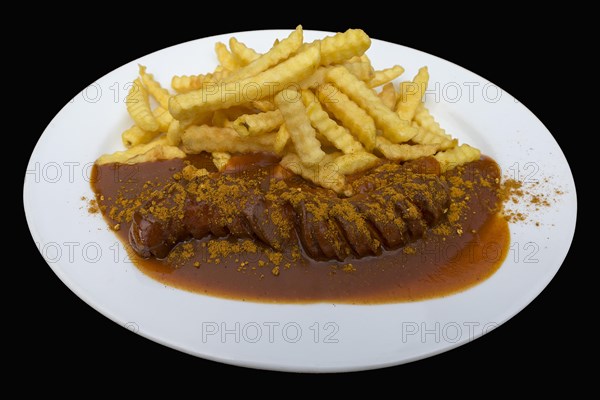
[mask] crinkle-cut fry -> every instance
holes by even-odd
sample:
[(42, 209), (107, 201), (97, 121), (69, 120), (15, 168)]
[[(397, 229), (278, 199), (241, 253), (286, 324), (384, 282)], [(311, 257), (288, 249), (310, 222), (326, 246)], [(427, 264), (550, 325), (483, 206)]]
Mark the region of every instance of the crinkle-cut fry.
[[(316, 89), (325, 83), (325, 76), (328, 70), (333, 67), (319, 67), (314, 73), (300, 82), (299, 85), (301, 89)], [(361, 62), (357, 63), (347, 63), (343, 64), (352, 73), (360, 80), (368, 80), (371, 75), (371, 71), (370, 67)]]
[(162, 132), (167, 132), (172, 117), (167, 110), (159, 106), (152, 112), (159, 124), (159, 128), (158, 131), (152, 132), (144, 131), (136, 125), (134, 125), (122, 133), (122, 141), (126, 148), (150, 142), (158, 136)]
[(415, 122), (421, 127), (425, 128), (432, 133), (446, 138), (449, 140), (453, 140), (452, 136), (446, 133), (446, 132), (439, 124), (434, 118), (424, 104), (420, 103), (417, 107), (413, 120)]
[(260, 57), (260, 53), (256, 52), (254, 49), (250, 48), (243, 43), (238, 41), (235, 37), (231, 37), (229, 41), (231, 52), (238, 62), (242, 67), (248, 65), (253, 61)]
[[(114, 153), (103, 155), (96, 160), (96, 164), (100, 165), (110, 163), (133, 164), (146, 161), (152, 161), (162, 159), (183, 158), (185, 157), (185, 153), (176, 147), (167, 145), (166, 138), (159, 138), (152, 142), (134, 146), (124, 151), (118, 151)], [(155, 148), (159, 148), (158, 150), (152, 151)]]
[(330, 67), (319, 67), (315, 72), (301, 81), (299, 85), (301, 89), (313, 89), (317, 88), (325, 82), (325, 75)]
[(397, 105), (396, 110), (401, 119), (408, 121), (412, 121), (418, 106), (421, 102), (427, 88), (429, 78), (428, 67), (421, 67), (412, 82), (402, 82), (400, 86), (400, 93)]
[(295, 88), (289, 88), (281, 91), (275, 97), (275, 103), (281, 113), (293, 144), (299, 157), (305, 165), (315, 165), (319, 163), (325, 155), (321, 148), (321, 144), (316, 138), (316, 131), (312, 126), (308, 117), (306, 109), (301, 99), (300, 94)]
[(369, 79), (373, 77), (375, 71), (370, 60), (366, 54), (362, 54), (361, 56), (355, 56), (349, 59), (345, 62), (340, 65), (346, 66), (350, 71), (350, 68), (348, 68), (349, 63), (350, 64), (362, 64), (361, 68), (364, 68), (369, 70)]
[(188, 93), (188, 92), (201, 89), (203, 84), (219, 82), (229, 75), (230, 71), (226, 69), (215, 70), (214, 73), (194, 75), (173, 76), (171, 83), (171, 87), (178, 93)]
[(374, 88), (392, 81), (404, 73), (404, 69), (401, 65), (394, 65), (393, 67), (381, 70), (374, 71), (374, 75), (367, 83), (368, 87)]
[(389, 108), (390, 110), (394, 110), (396, 103), (396, 92), (393, 83), (389, 82), (383, 86), (382, 90), (378, 95), (381, 99), (385, 106)]
[(341, 126), (335, 121), (331, 119), (327, 113), (323, 109), (319, 101), (313, 93), (309, 90), (302, 90), (302, 98), (303, 102), (306, 107), (307, 113), (313, 127), (322, 135), (334, 146), (346, 154), (354, 153), (364, 151), (363, 146), (349, 133), (347, 129)]
[(165, 145), (158, 145), (153, 147), (148, 151), (142, 154), (133, 157), (124, 163), (131, 164), (135, 164), (145, 162), (150, 162), (160, 160), (167, 160), (177, 158), (185, 158), (186, 154), (182, 150), (175, 146)]
[(232, 127), (239, 135), (243, 136), (256, 135), (273, 132), (279, 128), (284, 122), (282, 114), (279, 110), (275, 110), (262, 113), (254, 114), (244, 114), (237, 118), (233, 123)]
[(194, 125), (187, 128), (182, 135), (183, 150), (189, 154), (198, 154), (204, 151), (212, 153), (213, 152), (243, 153), (264, 152), (274, 153), (273, 144), (276, 133), (273, 133), (249, 137), (240, 137), (236, 131), (230, 128), (225, 128), (213, 127), (205, 125)]
[(356, 63), (363, 62), (362, 56), (353, 56), (344, 62), (344, 64), (349, 63)]
[(197, 115), (193, 118), (182, 120), (173, 119), (170, 124), (167, 132), (167, 139), (169, 144), (175, 146), (180, 144), (183, 133), (189, 126), (194, 125), (202, 125), (213, 121), (213, 112), (210, 113), (205, 113)]
[(345, 154), (338, 157), (332, 162), (338, 166), (338, 172), (343, 175), (348, 175), (368, 170), (378, 164), (380, 160), (377, 156), (363, 151), (351, 154)]
[(160, 85), (160, 83), (155, 80), (153, 74), (147, 73), (146, 71), (146, 67), (140, 64), (139, 67), (139, 73), (146, 88), (150, 95), (154, 97), (161, 107), (168, 108), (168, 104), (170, 96), (170, 93)]
[(326, 80), (332, 83), (337, 87), (362, 108), (373, 118), (376, 126), (382, 130), (384, 136), (394, 143), (406, 142), (417, 134), (417, 130), (406, 121), (401, 120), (398, 114), (387, 108), (381, 100), (373, 90), (367, 86), (365, 82), (359, 80), (343, 66), (339, 66), (330, 70), (326, 75)]
[(382, 136), (377, 136), (377, 143), (376, 147), (383, 156), (387, 159), (397, 161), (405, 161), (415, 159), (422, 157), (434, 155), (438, 149), (438, 146), (433, 144), (420, 144), (416, 145), (402, 144), (394, 144)]
[(480, 150), (477, 149), (466, 144), (462, 144), (461, 146), (441, 152), (439, 152), (434, 156), (440, 164), (442, 172), (451, 169), (469, 162), (479, 160), (481, 155)]
[(418, 144), (427, 145), (433, 145), (437, 146), (438, 150), (445, 150), (456, 147), (459, 142), (455, 139), (450, 139), (446, 136), (444, 136), (434, 133), (423, 127), (419, 127), (417, 135), (412, 138), (411, 141)]
[(162, 106), (158, 106), (154, 111), (153, 109), (153, 114), (159, 124), (159, 132), (163, 133), (167, 132), (171, 122), (173, 119), (167, 108), (163, 108)]
[(371, 80), (374, 76), (374, 71), (370, 64), (370, 63), (360, 61), (360, 62), (350, 62), (342, 64), (349, 71), (353, 74), (359, 79), (363, 81), (367, 81)]
[(320, 87), (317, 93), (318, 98), (323, 106), (328, 110), (360, 141), (367, 151), (371, 151), (375, 147), (376, 129), (375, 124), (372, 118), (368, 115), (366, 111), (359, 106), (333, 85), (327, 84)]
[[(318, 44), (309, 47), (305, 50), (293, 56), (272, 68), (262, 72), (255, 76), (227, 84), (223, 83), (204, 87), (200, 90), (174, 96), (170, 100), (170, 112), (176, 119), (187, 119), (197, 114), (242, 104), (261, 99), (292, 83), (296, 83), (313, 73), (319, 64), (320, 56), (320, 49)], [(249, 87), (254, 86), (254, 91), (243, 90), (235, 92), (236, 89)], [(235, 95), (231, 95), (233, 90)]]
[(180, 121), (176, 119), (173, 119), (170, 124), (169, 128), (167, 132), (167, 139), (169, 144), (176, 146), (181, 142), (181, 138), (184, 130), (181, 125)]
[(297, 50), (299, 49), (303, 41), (303, 31), (301, 25), (298, 25), (294, 31), (289, 36), (273, 46), (268, 52), (262, 55), (247, 65), (235, 71), (224, 80), (227, 82), (231, 82), (254, 76), (268, 69), (286, 59)]
[(231, 158), (231, 154), (226, 152), (212, 152), (212, 159), (213, 163), (217, 169), (220, 172), (224, 170), (228, 163)]
[(231, 70), (225, 69), (221, 69), (223, 70), (215, 70), (212, 74), (208, 74), (207, 79), (207, 81), (214, 82), (219, 82), (223, 80), (228, 77), (231, 73)]
[(227, 48), (225, 44), (221, 42), (217, 42), (215, 45), (215, 52), (219, 61), (220, 65), (227, 70), (234, 71), (240, 68), (240, 65), (236, 59)]
[(255, 109), (260, 111), (262, 112), (273, 111), (277, 109), (277, 108), (273, 102), (265, 99), (266, 100), (260, 100), (252, 101), (251, 104)]
[(281, 160), (280, 165), (287, 169), (293, 173), (302, 177), (314, 183), (319, 186), (335, 191), (336, 193), (349, 195), (346, 183), (345, 176), (338, 172), (338, 166), (334, 163), (335, 159), (341, 155), (339, 152), (326, 155), (319, 164), (311, 166), (304, 165), (298, 155), (294, 153), (288, 153)]
[(342, 33), (338, 33), (332, 36), (329, 36), (321, 40), (321, 50), (322, 54), (321, 59), (321, 65), (327, 65), (341, 63), (355, 56), (360, 56), (371, 46), (371, 40), (367, 34), (361, 29), (350, 29)]
[(134, 125), (122, 132), (121, 136), (124, 146), (128, 148), (142, 144), (146, 144), (155, 138), (155, 137), (161, 133), (157, 131), (153, 132), (148, 132), (143, 130), (136, 125)]
[(282, 124), (276, 134), (273, 145), (274, 152), (279, 155), (283, 155), (286, 146), (290, 138), (289, 132), (284, 124)]
[(147, 91), (138, 77), (134, 82), (126, 98), (126, 104), (128, 112), (137, 126), (144, 131), (153, 132), (158, 131), (159, 125), (154, 116), (150, 107)]
[(186, 93), (191, 91), (201, 89), (202, 85), (206, 78), (206, 74), (199, 74), (197, 75), (193, 75), (173, 76), (171, 82), (171, 86), (176, 92), (181, 93)]
[(332, 36), (328, 36), (322, 39), (316, 40), (312, 42), (303, 44), (299, 51), (303, 51), (306, 47), (320, 43), (322, 54), (321, 61), (321, 65), (324, 66), (349, 62), (364, 62), (371, 66), (370, 60), (364, 54), (371, 44), (371, 40), (367, 34), (361, 29), (349, 29), (344, 33), (339, 32)]

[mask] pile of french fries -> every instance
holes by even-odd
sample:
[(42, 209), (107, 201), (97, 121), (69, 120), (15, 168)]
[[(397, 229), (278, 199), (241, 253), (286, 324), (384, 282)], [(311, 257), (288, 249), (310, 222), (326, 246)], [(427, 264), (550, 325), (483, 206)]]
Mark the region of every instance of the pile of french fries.
[[(288, 37), (277, 41), (268, 52), (261, 54), (233, 37), (229, 41), (229, 49), (224, 43), (217, 43), (215, 49), (219, 64), (213, 72), (189, 76), (173, 76), (171, 83), (174, 94), (161, 86), (143, 65), (139, 67), (139, 74), (126, 99), (127, 109), (134, 122), (133, 126), (122, 133), (122, 140), (127, 150), (99, 157), (97, 163), (136, 163), (161, 159), (182, 158), (189, 154), (210, 152), (218, 168), (224, 168), (231, 153), (270, 152), (280, 156), (282, 166), (320, 186), (331, 189), (340, 194), (349, 195), (345, 176), (369, 169), (380, 163), (382, 158), (400, 162), (426, 156), (434, 156), (445, 170), (480, 158), (480, 151), (466, 144), (461, 145), (440, 127), (422, 102), (429, 79), (427, 67), (421, 68), (413, 80), (402, 82), (396, 87), (393, 81), (405, 71), (400, 65), (375, 72), (366, 53), (372, 41), (361, 29), (352, 29), (308, 43), (304, 42), (302, 26), (298, 26)], [(152, 110), (150, 97), (158, 105)]]

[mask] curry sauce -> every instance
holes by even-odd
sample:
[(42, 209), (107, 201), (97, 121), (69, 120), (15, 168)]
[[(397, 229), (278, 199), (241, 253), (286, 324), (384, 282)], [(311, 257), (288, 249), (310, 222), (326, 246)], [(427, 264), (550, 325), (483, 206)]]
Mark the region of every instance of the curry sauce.
[[(368, 304), (412, 301), (443, 296), (466, 289), (486, 279), (498, 269), (507, 253), (510, 238), (507, 221), (500, 215), (499, 168), (493, 160), (486, 158), (454, 169), (441, 175), (441, 179), (448, 185), (449, 205), (441, 219), (427, 228), (423, 235), (395, 249), (385, 248), (377, 254), (358, 257), (349, 256), (342, 259), (316, 259), (302, 246), (285, 246), (276, 251), (254, 239), (229, 236), (216, 237), (209, 235), (200, 239), (189, 239), (177, 244), (164, 258), (143, 258), (133, 251), (129, 252), (136, 266), (148, 276), (167, 285), (199, 293), (247, 301), (298, 303), (325, 302)], [(216, 173), (209, 155), (201, 154), (183, 159), (132, 164), (109, 164), (95, 166), (92, 182), (100, 210), (126, 247), (130, 248), (130, 228), (135, 210), (143, 206), (143, 193), (161, 190), (167, 183), (182, 181), (182, 170), (190, 165), (207, 173)], [(251, 164), (257, 174), (268, 170), (270, 175), (279, 160), (265, 156), (240, 156), (229, 161), (237, 170)]]

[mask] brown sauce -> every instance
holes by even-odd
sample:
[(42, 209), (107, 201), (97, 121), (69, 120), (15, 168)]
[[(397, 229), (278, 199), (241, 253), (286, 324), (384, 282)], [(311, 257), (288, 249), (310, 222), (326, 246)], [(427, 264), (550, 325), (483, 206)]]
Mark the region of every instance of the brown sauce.
[[(193, 257), (170, 264), (165, 260), (143, 259), (131, 250), (130, 256), (141, 271), (155, 280), (170, 286), (209, 295), (248, 301), (294, 303), (327, 302), (365, 304), (413, 301), (444, 296), (464, 290), (487, 279), (498, 269), (507, 254), (510, 238), (507, 222), (491, 204), (497, 204), (498, 168), (496, 163), (488, 158), (475, 163), (458, 174), (464, 180), (472, 179), (474, 170), (491, 176), (492, 185), (474, 185), (467, 194), (465, 218), (459, 232), (439, 234), (430, 229), (424, 237), (400, 249), (384, 251), (382, 255), (342, 261), (316, 261), (304, 255), (294, 262), (292, 254), (283, 253), (284, 260), (275, 275), (265, 252), (227, 255), (215, 262), (211, 260), (205, 243), (212, 238), (190, 241), (194, 248)], [(112, 228), (118, 223), (107, 214), (118, 194), (128, 193), (133, 198), (146, 185), (167, 181), (184, 166), (184, 161), (177, 159), (132, 165), (109, 164), (95, 167), (92, 182), (102, 212)], [(209, 156), (199, 155), (188, 158), (195, 166), (215, 171)], [(128, 241), (129, 222), (119, 223), (117, 234), (126, 247), (130, 248)], [(255, 158), (247, 157), (233, 160), (239, 164), (257, 162)], [(264, 161), (264, 168), (271, 168), (272, 159)], [(224, 238), (217, 240), (234, 241), (240, 240)]]

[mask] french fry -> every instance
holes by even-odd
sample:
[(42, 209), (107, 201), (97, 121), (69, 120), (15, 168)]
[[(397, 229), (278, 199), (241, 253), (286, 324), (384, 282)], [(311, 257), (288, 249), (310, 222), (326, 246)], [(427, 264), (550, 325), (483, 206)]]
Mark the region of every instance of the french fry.
[(282, 113), (278, 110), (255, 114), (245, 114), (237, 118), (232, 125), (233, 129), (241, 136), (255, 135), (272, 132), (278, 129), (284, 122)]
[(457, 140), (448, 138), (449, 135), (443, 136), (432, 132), (422, 127), (419, 127), (418, 134), (411, 139), (411, 141), (418, 144), (427, 145), (434, 145), (440, 150), (446, 150), (457, 146)]
[(186, 93), (191, 91), (201, 89), (202, 85), (206, 78), (206, 74), (199, 74), (195, 75), (186, 76), (188, 75), (178, 76), (176, 75), (172, 77), (171, 86), (176, 92), (181, 93)]
[(373, 167), (379, 163), (380, 159), (374, 155), (363, 151), (351, 154), (347, 154), (341, 155), (332, 161), (338, 166), (338, 173), (345, 175), (349, 175), (367, 170)]
[(334, 163), (335, 159), (341, 155), (341, 153), (336, 153), (328, 154), (323, 158), (319, 164), (311, 166), (304, 165), (298, 155), (294, 153), (288, 153), (281, 160), (280, 165), (297, 175), (301, 176), (306, 179), (322, 187), (330, 189), (341, 194), (347, 194), (348, 188), (346, 184), (345, 176), (338, 172), (338, 166)]
[(148, 132), (143, 130), (136, 125), (134, 125), (127, 129), (128, 130), (123, 131), (121, 135), (122, 141), (125, 147), (130, 148), (134, 146), (147, 143), (154, 139), (161, 132)]
[(306, 89), (317, 88), (325, 82), (325, 75), (330, 68), (331, 67), (319, 67), (315, 72), (301, 81), (299, 85), (301, 89)]
[(316, 133), (314, 128), (312, 127), (299, 93), (297, 90), (289, 88), (278, 93), (275, 97), (275, 103), (281, 112), (282, 116), (291, 139), (298, 154), (304, 165), (310, 166), (318, 164), (326, 154), (321, 149), (321, 144), (316, 138)]
[(129, 164), (136, 164), (144, 162), (150, 162), (160, 160), (167, 160), (177, 158), (185, 158), (186, 154), (182, 150), (177, 147), (163, 144), (164, 145), (158, 145), (153, 147), (148, 151), (142, 154), (137, 155), (129, 159), (124, 163)]
[(350, 29), (343, 33), (338, 33), (333, 36), (329, 36), (321, 40), (321, 50), (322, 54), (321, 59), (321, 65), (328, 66), (326, 65), (341, 63), (355, 56), (360, 56), (371, 46), (371, 41), (368, 35), (361, 29)]
[(417, 130), (406, 121), (402, 121), (398, 115), (385, 106), (379, 97), (363, 82), (359, 80), (344, 67), (340, 66), (332, 69), (326, 74), (326, 80), (332, 83), (336, 86), (370, 115), (375, 122), (376, 126), (382, 130), (384, 136), (394, 143), (406, 142), (417, 134)]
[(139, 73), (146, 88), (150, 95), (154, 97), (161, 107), (167, 110), (170, 96), (169, 92), (165, 89), (155, 80), (153, 75), (146, 72), (146, 67), (142, 65), (139, 65)]
[(393, 67), (382, 70), (376, 71), (375, 70), (374, 75), (367, 83), (367, 85), (372, 88), (377, 87), (392, 81), (404, 73), (404, 68), (399, 65), (394, 65)]
[(349, 62), (342, 64), (347, 70), (353, 74), (360, 80), (365, 81), (370, 81), (374, 76), (374, 72), (372, 67), (370, 63), (361, 61), (359, 62)]
[(204, 151), (212, 153), (217, 152), (240, 153), (267, 152), (274, 153), (273, 144), (276, 133), (273, 133), (250, 137), (240, 137), (236, 131), (230, 128), (224, 128), (212, 127), (205, 125), (194, 125), (187, 128), (182, 135), (182, 149), (189, 154), (198, 154)]
[(180, 144), (182, 135), (184, 130), (179, 120), (173, 119), (170, 124), (167, 133), (167, 138), (169, 145), (176, 146)]
[(339, 125), (333, 120), (329, 116), (323, 109), (319, 101), (313, 93), (309, 90), (302, 90), (302, 99), (307, 111), (308, 116), (313, 127), (322, 135), (334, 146), (345, 154), (349, 154), (364, 151), (363, 146), (349, 133), (347, 129)]
[(426, 90), (429, 79), (429, 76), (427, 67), (421, 67), (412, 82), (402, 82), (400, 88), (400, 94), (396, 108), (396, 110), (401, 119), (408, 121), (412, 121), (418, 106), (421, 102)]
[(394, 144), (382, 136), (378, 136), (376, 147), (385, 158), (395, 161), (405, 161), (415, 159), (422, 157), (434, 155), (438, 149), (438, 146), (433, 144), (423, 145)]
[(469, 162), (478, 160), (480, 158), (481, 154), (479, 150), (470, 146), (467, 144), (462, 144), (462, 145), (452, 149), (437, 153), (434, 157), (437, 159), (440, 164), (442, 172), (451, 169)]
[[(363, 62), (367, 62), (363, 60), (362, 56), (354, 56), (346, 60), (343, 64), (344, 66), (347, 64)], [(369, 63), (370, 65), (370, 62)]]
[(279, 128), (274, 139), (273, 148), (274, 152), (279, 155), (282, 155), (287, 144), (290, 138), (289, 132), (283, 123)]
[(226, 45), (221, 42), (217, 42), (215, 45), (215, 52), (219, 61), (220, 65), (224, 68), (230, 71), (234, 71), (240, 68), (239, 64), (235, 58), (229, 51), (226, 46)]
[[(175, 119), (187, 119), (197, 114), (247, 103), (255, 100), (259, 100), (274, 92), (274, 85), (281, 88), (293, 83), (299, 82), (312, 73), (317, 67), (320, 61), (320, 49), (318, 45), (314, 45), (301, 52), (272, 68), (262, 72), (255, 76), (233, 83), (216, 85), (212, 87), (177, 95), (172, 97), (168, 108)], [(250, 87), (252, 85), (257, 89), (254, 98), (251, 98), (247, 91), (236, 92), (234, 96), (225, 94), (237, 89)]]
[[(172, 77), (171, 86), (178, 94), (172, 95), (140, 64), (139, 77), (127, 97), (127, 110), (136, 124), (122, 133), (122, 140), (128, 150), (99, 157), (98, 163), (133, 163), (183, 157), (187, 154), (211, 153), (217, 170), (224, 171), (232, 153), (269, 152), (282, 157), (279, 168), (285, 177), (291, 171), (319, 186), (333, 190), (339, 195), (350, 196), (353, 188), (346, 181), (346, 176), (373, 168), (385, 159), (400, 162), (434, 155), (444, 171), (480, 158), (480, 151), (468, 145), (461, 145), (443, 130), (422, 102), (429, 78), (427, 67), (422, 67), (411, 82), (402, 82), (397, 93), (393, 81), (405, 71), (399, 64), (376, 72), (365, 52), (370, 46), (371, 40), (362, 30), (353, 29), (304, 44), (302, 27), (298, 26), (286, 39), (276, 41), (266, 54), (259, 53), (233, 37), (229, 39), (229, 50), (224, 43), (217, 43), (214, 48), (220, 63), (211, 73)], [(192, 177), (209, 174), (190, 165), (187, 170)], [(159, 104), (152, 112), (148, 96), (154, 97)]]
[(148, 93), (138, 77), (134, 82), (126, 98), (126, 104), (128, 112), (137, 126), (141, 129), (148, 132), (157, 132), (159, 125), (151, 111), (148, 97)]
[(213, 163), (218, 170), (219, 171), (223, 171), (231, 158), (231, 154), (226, 152), (213, 152), (212, 155), (212, 159)]
[(173, 118), (170, 114), (167, 108), (162, 108), (164, 107), (160, 106), (153, 110), (153, 115), (154, 115), (159, 125), (159, 132), (163, 133), (167, 132), (171, 122)]
[(323, 85), (317, 92), (318, 98), (323, 106), (328, 110), (360, 141), (367, 151), (371, 151), (375, 147), (376, 130), (374, 121), (366, 112), (333, 85)]
[(420, 103), (417, 107), (413, 120), (421, 127), (422, 127), (434, 134), (444, 137), (449, 140), (453, 139), (451, 135), (447, 134), (445, 131), (433, 117), (423, 103)]
[(238, 41), (235, 37), (231, 37), (229, 41), (231, 52), (238, 62), (242, 67), (247, 65), (261, 56), (254, 50), (248, 47), (243, 43)]
[(152, 132), (144, 131), (136, 125), (134, 125), (122, 133), (122, 141), (126, 148), (150, 142), (162, 132), (167, 132), (172, 116), (163, 108), (159, 106), (152, 112), (159, 125), (158, 131)]
[(188, 93), (188, 92), (201, 89), (203, 84), (219, 82), (230, 74), (230, 70), (222, 69), (213, 73), (185, 76), (187, 75), (179, 76), (173, 76), (171, 83), (171, 87), (178, 93)]
[(106, 154), (100, 157), (96, 160), (96, 164), (101, 165), (110, 163), (133, 164), (141, 162), (152, 161), (164, 159), (183, 158), (187, 155), (176, 147), (166, 145), (166, 138), (158, 139), (149, 143), (132, 147), (124, 151), (120, 151), (110, 154)]
[(394, 110), (396, 103), (396, 92), (391, 81), (383, 86), (382, 90), (378, 95), (382, 101), (390, 110)]
[(268, 69), (277, 64), (281, 61), (286, 59), (293, 53), (301, 47), (303, 40), (303, 31), (301, 26), (299, 25), (287, 38), (274, 45), (268, 52), (262, 55), (244, 67), (235, 71), (224, 80), (227, 82), (231, 82), (254, 76)]
[(203, 114), (198, 114), (195, 118), (191, 118), (186, 120), (179, 120), (173, 119), (171, 122), (167, 131), (167, 138), (169, 145), (178, 146), (181, 142), (181, 138), (183, 133), (189, 126), (194, 125), (201, 125), (209, 123), (213, 118), (213, 113), (205, 113)]
[[(314, 73), (300, 82), (299, 85), (301, 89), (315, 89), (324, 84), (325, 82), (325, 76), (328, 70), (333, 67), (319, 67)], [(360, 80), (368, 80), (372, 75), (372, 71), (369, 65), (360, 61), (355, 63), (344, 63), (343, 65)]]
[(262, 112), (273, 111), (277, 109), (277, 108), (272, 101), (268, 100), (257, 100), (251, 102), (252, 107)]

